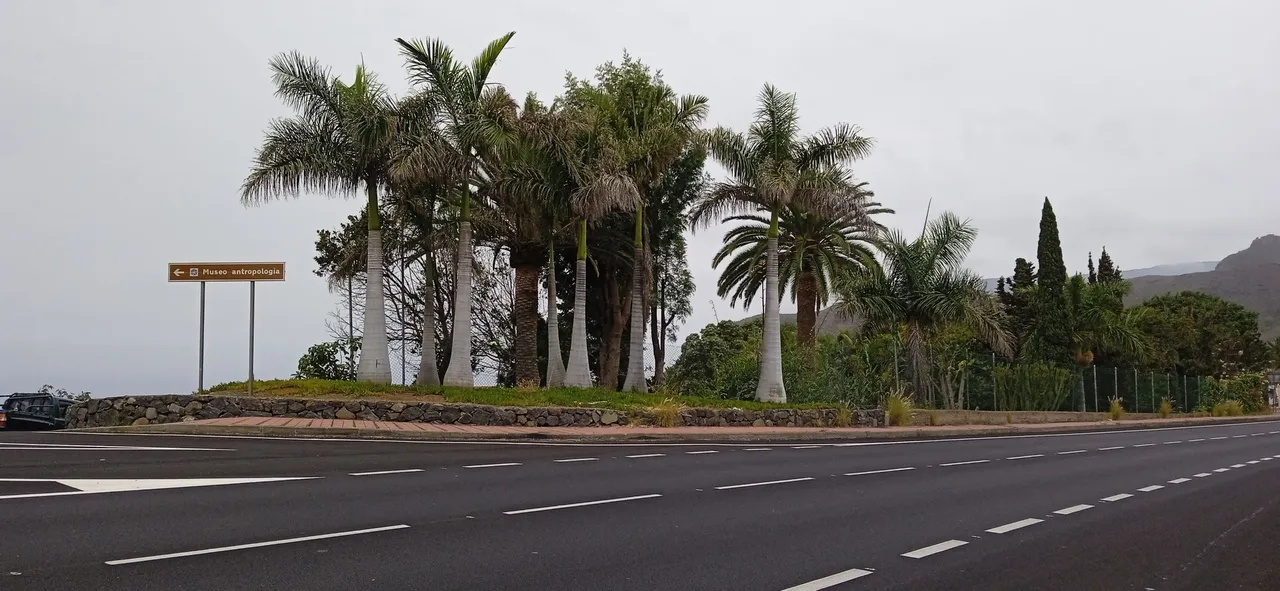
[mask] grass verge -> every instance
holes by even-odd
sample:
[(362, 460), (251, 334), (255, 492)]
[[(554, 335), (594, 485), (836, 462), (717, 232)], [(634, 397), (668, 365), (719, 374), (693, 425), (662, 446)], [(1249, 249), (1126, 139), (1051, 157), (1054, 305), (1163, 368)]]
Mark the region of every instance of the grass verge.
[[(747, 410), (831, 408), (835, 404), (782, 404), (700, 397), (659, 395), (591, 389), (563, 388), (531, 390), (492, 387), (464, 388), (407, 386), (324, 380), (267, 380), (254, 382), (254, 397), (295, 398), (308, 398), (332, 400), (358, 399), (402, 401), (420, 401), (430, 396), (441, 396), (445, 402), (482, 404), (500, 406), (540, 407), (545, 406), (606, 408), (618, 410), (643, 409), (656, 409), (668, 406), (695, 408), (735, 408)], [(232, 382), (213, 386), (207, 390), (210, 395), (245, 396), (248, 390), (246, 382)]]

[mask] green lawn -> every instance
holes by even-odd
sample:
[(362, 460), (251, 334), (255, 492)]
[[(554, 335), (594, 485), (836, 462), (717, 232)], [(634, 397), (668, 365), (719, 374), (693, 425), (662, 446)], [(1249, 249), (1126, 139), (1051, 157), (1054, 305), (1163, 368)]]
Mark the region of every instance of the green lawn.
[[(353, 382), (321, 380), (268, 380), (254, 382), (254, 395), (264, 397), (334, 399), (365, 399), (406, 401), (432, 399), (438, 396), (448, 402), (527, 407), (546, 406), (606, 408), (621, 410), (637, 408), (653, 408), (668, 400), (690, 407), (719, 408), (737, 408), (751, 410), (778, 408), (831, 408), (831, 404), (778, 404), (713, 398), (615, 392), (598, 389), (583, 389), (569, 388), (526, 390), (492, 387), (463, 388), (384, 385)], [(247, 384), (243, 382), (232, 382), (213, 386), (207, 391), (211, 394), (238, 396), (247, 395)]]

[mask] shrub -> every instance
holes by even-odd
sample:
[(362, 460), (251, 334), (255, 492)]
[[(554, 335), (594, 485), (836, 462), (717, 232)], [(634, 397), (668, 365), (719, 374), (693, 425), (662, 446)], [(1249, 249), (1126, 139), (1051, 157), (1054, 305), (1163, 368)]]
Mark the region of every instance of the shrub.
[(1172, 412), (1172, 403), (1168, 397), (1162, 399), (1158, 411), (1160, 418), (1168, 418)]
[(1243, 405), (1238, 401), (1232, 400), (1225, 400), (1214, 405), (1212, 411), (1212, 416), (1221, 417), (1242, 416), (1244, 413)]
[(1114, 421), (1118, 421), (1123, 419), (1125, 415), (1125, 411), (1122, 400), (1117, 397), (1112, 397), (1110, 400), (1110, 406), (1108, 414), (1109, 418)]
[(676, 401), (672, 398), (667, 398), (652, 407), (655, 415), (655, 420), (658, 426), (663, 427), (674, 427), (679, 425), (679, 413), (686, 408), (683, 404)]
[(836, 427), (850, 427), (852, 423), (852, 410), (844, 405), (837, 410), (836, 423)]
[(904, 392), (900, 390), (887, 394), (885, 407), (887, 426), (901, 426), (909, 423), (912, 408), (912, 404), (910, 400)]
[(1077, 383), (1076, 375), (1071, 371), (1045, 363), (1026, 363), (995, 368), (994, 375), (997, 402), (999, 410), (1059, 411), (1068, 399)]

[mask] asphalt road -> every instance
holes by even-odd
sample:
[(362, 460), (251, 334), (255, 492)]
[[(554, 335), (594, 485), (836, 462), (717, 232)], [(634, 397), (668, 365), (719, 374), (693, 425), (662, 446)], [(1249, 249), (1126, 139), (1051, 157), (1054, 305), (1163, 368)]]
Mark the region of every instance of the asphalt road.
[(0, 589), (192, 589), (325, 589), (792, 590), (1177, 590), (1280, 589), (1280, 567), (1274, 556), (1280, 534), (1280, 422), (1083, 434), (895, 442), (657, 445), (495, 444), (14, 433), (0, 434)]

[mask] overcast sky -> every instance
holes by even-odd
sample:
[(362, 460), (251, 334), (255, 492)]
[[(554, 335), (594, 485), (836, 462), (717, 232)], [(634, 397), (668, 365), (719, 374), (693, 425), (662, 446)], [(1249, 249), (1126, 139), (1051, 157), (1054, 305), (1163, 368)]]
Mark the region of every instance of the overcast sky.
[[(184, 260), (286, 260), (288, 281), (258, 286), (257, 376), (286, 377), (308, 345), (328, 338), (324, 320), (336, 302), (312, 271), (315, 230), (336, 225), (359, 203), (315, 197), (245, 210), (237, 193), (268, 119), (289, 113), (272, 95), (267, 60), (278, 52), (298, 49), (349, 75), (362, 59), (398, 93), (406, 88), (394, 37), (440, 37), (467, 59), (506, 30), (518, 31), (492, 76), (518, 95), (532, 90), (549, 99), (559, 91), (566, 70), (584, 76), (626, 50), (663, 72), (676, 91), (710, 97), (710, 123), (745, 128), (764, 81), (797, 94), (806, 131), (843, 121), (858, 124), (879, 141), (875, 153), (855, 170), (898, 215), (888, 223), (917, 232), (928, 203), (973, 219), (981, 234), (968, 264), (986, 277), (1010, 273), (1015, 256), (1033, 258), (1042, 197), (1054, 200), (1069, 269), (1083, 269), (1085, 254), (1106, 245), (1122, 268), (1221, 258), (1276, 230), (1280, 206), (1280, 4), (1272, 0), (1031, 1), (1027, 0), (688, 1), (608, 2), (585, 0), (458, 2), (319, 0), (194, 2), (107, 0), (5, 0), (0, 3), (0, 69), (6, 76), (0, 111), (0, 393), (30, 390), (47, 383), (98, 394), (188, 392), (196, 386), (198, 286), (165, 283), (165, 263)], [(209, 286), (206, 384), (244, 378), (247, 365), (247, 285), (227, 284)], [(698, 289), (687, 333), (718, 317), (746, 316), (715, 297), (710, 257), (721, 241), (722, 229), (694, 235), (689, 251)]]

